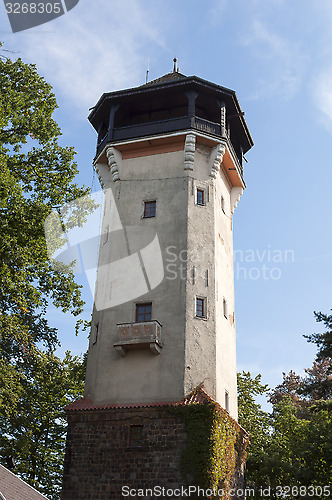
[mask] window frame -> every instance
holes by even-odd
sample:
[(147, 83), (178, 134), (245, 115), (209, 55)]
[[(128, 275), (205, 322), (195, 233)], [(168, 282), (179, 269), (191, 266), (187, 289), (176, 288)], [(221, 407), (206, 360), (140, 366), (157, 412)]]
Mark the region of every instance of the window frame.
[(221, 195), (220, 198), (220, 203), (221, 209), (224, 214), (226, 214), (225, 209), (225, 199), (223, 195)]
[(230, 396), (228, 391), (226, 389), (225, 391), (225, 411), (226, 409), (227, 413), (230, 413)]
[(228, 320), (228, 306), (227, 301), (225, 297), (223, 297), (223, 314), (226, 320), (227, 318)]
[(95, 322), (94, 329), (94, 335), (92, 343), (94, 345), (98, 342), (99, 328), (99, 322), (97, 322), (96, 324)]
[[(143, 201), (143, 205), (142, 218), (147, 219), (151, 218), (155, 218), (157, 214), (157, 200), (155, 199), (151, 200), (145, 200)], [(148, 207), (152, 206), (150, 205), (153, 204), (154, 210), (150, 213), (150, 209), (149, 207), (147, 211), (147, 207)], [(151, 214), (152, 212), (153, 214), (152, 216)]]
[[(202, 296), (196, 296), (195, 299), (195, 317), (201, 319), (207, 319), (207, 298)], [(200, 302), (202, 307), (199, 309), (202, 309), (202, 314), (198, 314), (198, 302)]]
[[(140, 448), (143, 446), (144, 434), (144, 428), (143, 424), (130, 424), (129, 429), (128, 443), (128, 447), (133, 448)], [(138, 437), (137, 439), (136, 435), (134, 439), (134, 430), (141, 430), (139, 439)]]
[[(196, 205), (199, 206), (206, 206), (206, 191), (205, 189), (200, 187), (196, 187)], [(202, 197), (201, 203), (197, 200), (199, 200), (198, 193), (201, 193)]]
[[(135, 322), (138, 323), (142, 323), (150, 321), (152, 321), (152, 302), (143, 302), (141, 303), (136, 303), (135, 306)], [(150, 311), (151, 312), (147, 313), (144, 308), (144, 312), (142, 313), (139, 312), (139, 308), (141, 307), (145, 308), (148, 306), (150, 307)], [(138, 319), (141, 314), (143, 314), (144, 319), (142, 320), (140, 320)], [(149, 319), (146, 319), (146, 316), (149, 315)]]

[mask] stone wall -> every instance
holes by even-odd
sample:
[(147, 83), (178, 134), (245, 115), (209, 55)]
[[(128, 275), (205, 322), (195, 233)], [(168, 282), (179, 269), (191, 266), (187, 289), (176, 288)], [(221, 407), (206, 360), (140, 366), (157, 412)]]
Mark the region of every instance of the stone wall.
[[(67, 443), (64, 472), (62, 500), (104, 500), (124, 498), (121, 493), (123, 486), (129, 486), (136, 489), (160, 485), (169, 488), (174, 488), (182, 482), (179, 467), (181, 455), (185, 440), (184, 422), (181, 417), (172, 416), (167, 409), (153, 408), (140, 408), (112, 409), (99, 411), (83, 411), (68, 415), (68, 428)], [(132, 426), (143, 426), (143, 433), (141, 443), (139, 443)]]
[[(68, 413), (68, 430), (63, 482), (62, 500), (122, 500), (126, 498), (157, 498), (157, 496), (143, 495), (140, 490), (157, 487), (174, 490), (186, 486), (181, 471), (181, 459), (186, 443), (185, 421), (182, 415), (173, 411), (170, 406), (153, 407), (116, 408), (74, 411)], [(243, 467), (235, 473), (237, 489), (243, 487)], [(137, 496), (128, 495), (129, 489), (137, 491)], [(164, 498), (182, 498), (182, 496), (171, 497), (165, 493)], [(232, 496), (232, 498), (241, 498), (241, 496)], [(197, 497), (193, 492), (191, 498)]]

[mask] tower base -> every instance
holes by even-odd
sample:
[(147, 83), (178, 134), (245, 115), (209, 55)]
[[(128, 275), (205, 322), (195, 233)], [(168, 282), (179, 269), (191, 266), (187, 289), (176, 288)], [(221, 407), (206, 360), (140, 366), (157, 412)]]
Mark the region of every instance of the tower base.
[(198, 389), (180, 403), (160, 403), (145, 405), (111, 406), (95, 406), (85, 398), (67, 407), (68, 429), (63, 481), (62, 500), (122, 500), (126, 498), (203, 498), (209, 496), (216, 498), (239, 500), (245, 498), (245, 460), (248, 437), (244, 430), (216, 403), (211, 400), (202, 389)]

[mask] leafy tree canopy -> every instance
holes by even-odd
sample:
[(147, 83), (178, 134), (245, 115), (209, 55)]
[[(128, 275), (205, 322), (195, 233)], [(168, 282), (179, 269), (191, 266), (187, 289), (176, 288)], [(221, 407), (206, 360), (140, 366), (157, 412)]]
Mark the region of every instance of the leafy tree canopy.
[(67, 424), (64, 409), (66, 405), (82, 396), (84, 383), (85, 364), (79, 357), (73, 357), (68, 351), (62, 361), (51, 353), (34, 349), (33, 355), (29, 355), (16, 366), (15, 374), (19, 383), (19, 391), (15, 393), (15, 412), (5, 413), (0, 413), (0, 427), (2, 431), (0, 437), (0, 455), (5, 466), (7, 456), (15, 456), (15, 471), (27, 482), (51, 499), (58, 500), (60, 496)]
[(260, 406), (255, 400), (256, 396), (266, 393), (266, 386), (261, 384), (261, 376), (251, 377), (250, 373), (238, 374), (239, 414), (239, 423), (251, 433), (251, 442), (247, 464), (248, 486), (256, 490), (256, 498), (261, 498), (260, 488), (271, 487), (271, 495), (267, 498), (277, 498), (278, 491), (280, 497), (283, 487), (291, 486), (293, 498), (326, 498), (332, 475), (332, 413), (331, 360), (331, 317), (315, 312), (317, 321), (322, 321), (326, 329), (324, 334), (312, 334), (306, 338), (318, 346), (318, 352), (312, 367), (305, 369), (305, 376), (299, 376), (292, 370), (287, 374), (283, 373), (283, 382), (269, 392), (269, 401), (272, 405), (272, 412), (264, 415)]
[[(324, 314), (320, 312), (314, 312), (315, 318), (318, 323), (323, 323), (326, 331), (322, 333), (314, 333), (308, 336), (304, 336), (308, 341), (317, 345), (318, 349), (317, 356), (316, 356), (318, 360), (325, 358), (329, 358), (331, 365), (332, 353), (332, 315)], [(332, 374), (332, 365), (330, 370)]]
[(38, 73), (35, 66), (23, 63), (21, 59), (14, 61), (1, 58), (0, 63), (0, 83), (2, 91), (0, 97), (0, 214), (1, 218), (0, 235), (0, 320), (1, 334), (0, 345), (3, 362), (20, 358), (31, 345), (41, 343), (52, 350), (57, 342), (57, 331), (48, 324), (46, 316), (47, 307), (50, 303), (77, 316), (82, 310), (79, 286), (75, 283), (72, 273), (53, 268), (48, 258), (44, 232), (44, 221), (54, 207), (76, 199), (88, 193), (88, 189), (79, 187), (73, 180), (78, 171), (74, 158), (75, 152), (72, 148), (59, 145), (60, 130), (52, 115), (57, 106), (51, 87)]
[[(48, 257), (44, 229), (44, 221), (54, 208), (86, 195), (90, 191), (85, 187), (80, 187), (73, 181), (78, 171), (74, 158), (74, 149), (60, 144), (61, 133), (58, 125), (52, 116), (57, 105), (51, 86), (38, 74), (35, 65), (25, 64), (20, 58), (14, 61), (0, 56), (0, 317), (0, 457), (5, 466), (7, 456), (14, 454), (17, 464), (15, 471), (31, 484), (53, 499), (59, 498), (65, 435), (65, 420), (63, 407), (69, 402), (83, 394), (84, 362), (68, 353), (62, 361), (53, 352), (58, 344), (57, 329), (48, 323), (47, 310), (50, 305), (77, 316), (82, 312), (83, 302), (80, 295), (80, 288), (75, 282), (70, 267), (53, 267)], [(74, 208), (68, 217), (71, 225), (81, 225), (94, 204), (88, 200), (76, 212)]]

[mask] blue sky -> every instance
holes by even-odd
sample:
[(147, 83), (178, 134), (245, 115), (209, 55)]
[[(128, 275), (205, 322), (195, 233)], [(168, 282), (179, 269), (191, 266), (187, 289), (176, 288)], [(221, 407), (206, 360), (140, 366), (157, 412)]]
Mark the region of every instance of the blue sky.
[[(39, 71), (53, 87), (59, 104), (56, 117), (63, 131), (63, 143), (76, 147), (80, 174), (77, 181), (98, 189), (98, 182), (92, 168), (96, 136), (86, 117), (102, 93), (143, 84), (149, 60), (150, 80), (172, 71), (174, 55), (178, 58), (181, 73), (196, 75), (236, 91), (256, 146), (246, 155), (245, 178), (247, 186), (234, 215), (234, 248), (238, 250), (235, 265), (235, 275), (238, 369), (263, 374), (263, 380), (272, 387), (281, 382), (283, 373), (292, 369), (300, 373), (312, 363), (315, 350), (301, 335), (320, 330), (313, 317), (313, 310), (331, 310), (332, 246), (330, 188), (332, 155), (330, 149), (332, 138), (332, 7), (331, 1), (285, 0), (167, 0), (163, 2), (150, 0), (80, 0), (79, 4), (67, 14), (43, 26), (13, 34), (1, 3), (0, 37), (6, 48), (27, 62), (35, 63)], [(87, 348), (84, 336), (74, 337), (73, 321), (50, 310), (50, 316), (61, 333), (64, 347), (79, 353)], [(86, 316), (90, 314), (91, 302), (86, 281), (80, 276), (86, 291)]]

